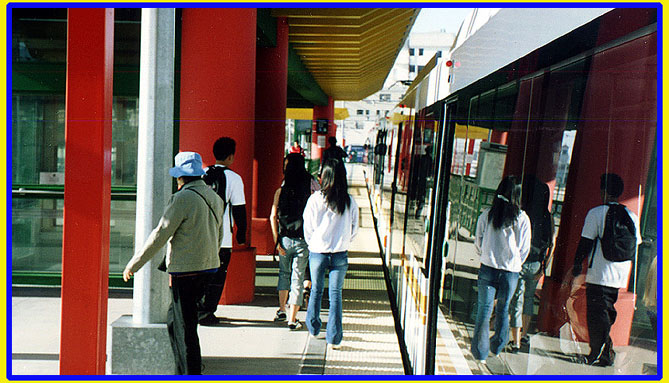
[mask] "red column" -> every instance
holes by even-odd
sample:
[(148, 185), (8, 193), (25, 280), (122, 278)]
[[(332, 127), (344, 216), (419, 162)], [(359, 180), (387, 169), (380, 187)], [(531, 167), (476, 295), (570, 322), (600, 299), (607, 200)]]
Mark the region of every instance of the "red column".
[[(642, 206), (656, 129), (656, 72), (651, 69), (656, 67), (656, 34), (652, 34), (594, 55), (584, 98), (581, 121), (576, 138), (567, 184), (566, 197), (563, 207), (551, 278), (546, 279), (541, 300), (538, 324), (540, 330), (555, 333), (566, 320), (563, 309), (572, 307), (575, 312), (570, 313), (570, 320), (578, 337), (586, 338), (584, 292), (580, 291), (573, 297), (568, 297), (562, 284), (568, 277), (582, 230), (584, 218), (589, 209), (602, 203), (599, 191), (600, 174), (607, 172), (617, 173), (623, 178), (625, 186), (619, 201), (640, 216), (639, 206)], [(627, 345), (634, 308), (634, 295), (621, 288), (617, 305), (618, 317), (612, 329), (611, 336), (615, 345)], [(630, 71), (620, 71), (621, 67), (630, 68)]]
[(237, 144), (234, 164), (230, 167), (241, 176), (244, 182), (247, 211), (247, 245), (235, 246), (221, 303), (249, 302), (254, 298), (255, 260), (254, 250), (248, 246), (251, 240), (251, 215), (253, 179), (255, 97), (256, 37), (256, 8), (239, 9), (221, 8), (212, 9), (186, 8), (183, 11), (182, 28), (179, 147), (181, 151), (192, 150), (201, 154), (206, 165), (216, 162), (212, 152), (213, 142), (222, 135), (233, 138)]
[[(333, 128), (334, 122), (334, 101), (332, 97), (328, 97), (328, 104), (323, 106), (314, 106), (313, 111), (313, 115), (314, 125), (312, 129), (312, 160), (316, 159), (320, 161), (322, 150), (328, 147), (327, 141), (328, 137), (333, 135), (333, 133), (337, 131)], [(328, 119), (328, 134), (316, 134), (316, 119)], [(319, 145), (318, 136), (322, 137), (320, 143), (323, 145)]]
[[(285, 18), (278, 18), (277, 23), (277, 47), (258, 48), (257, 56), (256, 83), (255, 159), (258, 163), (258, 178), (262, 185), (261, 195), (256, 194), (257, 202), (254, 207), (255, 212), (254, 217), (269, 217), (273, 196), (271, 192), (280, 186), (282, 178), (285, 137), (285, 128), (287, 97), (288, 43), (288, 25)], [(256, 185), (254, 191), (258, 190)]]
[(255, 127), (255, 155), (253, 172), (254, 178), (252, 213), (253, 221), (253, 245), (259, 254), (269, 254), (273, 249), (275, 244), (272, 236), (268, 218), (270, 214), (275, 189), (280, 187), (283, 177), (283, 166), (287, 96), (288, 44), (288, 25), (285, 18), (277, 18), (277, 38), (275, 47), (259, 47), (257, 51)]
[(114, 9), (80, 9), (74, 8), (68, 10), (66, 106), (66, 119), (65, 136), (66, 142), (62, 281), (60, 359), (60, 374), (105, 374), (107, 321), (107, 299), (108, 293), (111, 169), (111, 145)]

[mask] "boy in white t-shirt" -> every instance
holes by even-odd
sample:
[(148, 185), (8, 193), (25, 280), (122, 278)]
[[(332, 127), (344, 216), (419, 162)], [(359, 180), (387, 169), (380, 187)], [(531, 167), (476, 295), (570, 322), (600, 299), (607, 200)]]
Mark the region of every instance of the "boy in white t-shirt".
[[(604, 367), (613, 365), (615, 354), (610, 336), (610, 330), (616, 319), (617, 313), (614, 307), (618, 297), (619, 289), (626, 288), (629, 280), (632, 261), (613, 262), (604, 258), (601, 242), (604, 232), (607, 213), (610, 208), (608, 204), (618, 204), (618, 199), (623, 191), (624, 185), (621, 177), (613, 173), (609, 173), (601, 175), (600, 186), (603, 204), (591, 209), (587, 214), (585, 219), (581, 237), (577, 250), (572, 274), (575, 277), (581, 274), (584, 260), (589, 259), (586, 276), (587, 322), (589, 336), (590, 354), (586, 356), (585, 363)], [(642, 241), (639, 229), (639, 223), (637, 215), (625, 208), (634, 225), (637, 247)]]
[(231, 137), (221, 137), (214, 143), (213, 152), (217, 163), (207, 168), (203, 177), (204, 181), (214, 189), (224, 203), (224, 213), (222, 217), (224, 234), (219, 253), (220, 265), (219, 269), (212, 278), (206, 289), (205, 295), (199, 306), (198, 315), (200, 325), (214, 325), (219, 323), (219, 319), (214, 314), (217, 308), (225, 283), (233, 245), (233, 224), (237, 225), (236, 239), (238, 244), (243, 245), (246, 241), (246, 231), (247, 227), (244, 188), (242, 178), (228, 167), (234, 162), (236, 143)]

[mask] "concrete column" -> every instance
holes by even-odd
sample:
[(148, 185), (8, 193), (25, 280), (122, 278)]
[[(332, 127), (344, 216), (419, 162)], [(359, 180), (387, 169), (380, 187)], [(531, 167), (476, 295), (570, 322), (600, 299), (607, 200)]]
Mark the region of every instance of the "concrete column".
[(236, 141), (236, 154), (231, 169), (240, 175), (244, 183), (247, 212), (247, 242), (243, 246), (233, 243), (233, 252), (221, 303), (239, 303), (253, 301), (255, 282), (255, 251), (249, 245), (252, 240), (252, 206), (255, 112), (256, 42), (256, 8), (218, 8), (214, 9), (186, 8), (183, 10), (182, 33), (179, 149), (199, 152), (207, 166), (215, 161), (212, 150), (214, 141), (221, 136), (228, 136)]
[[(158, 222), (172, 193), (172, 179), (167, 172), (173, 162), (174, 61), (175, 10), (167, 8), (154, 9), (146, 8), (142, 10), (141, 31), (139, 110), (137, 192), (135, 242), (135, 249), (141, 248), (144, 242)], [(174, 361), (166, 326), (167, 312), (170, 301), (167, 273), (156, 270), (167, 249), (163, 249), (133, 276), (133, 315), (121, 317), (112, 324), (112, 343), (111, 370), (113, 374), (160, 374), (171, 373), (174, 369)]]
[[(140, 75), (137, 190), (136, 228), (135, 233), (135, 249), (141, 248), (144, 242), (158, 222), (172, 193), (172, 180), (168, 173), (173, 161), (174, 61), (174, 38), (175, 12), (173, 8), (142, 9), (140, 61)], [(163, 259), (165, 252), (164, 247), (160, 253), (135, 274), (133, 294), (133, 322), (142, 324), (155, 323), (165, 323), (170, 300), (167, 274), (157, 270), (157, 266)]]
[(114, 10), (99, 8), (94, 9), (74, 8), (68, 10), (67, 34), (66, 103), (65, 137), (66, 141), (63, 229), (60, 357), (60, 373), (70, 375), (105, 374), (108, 280), (109, 268), (111, 175), (112, 107), (113, 72)]

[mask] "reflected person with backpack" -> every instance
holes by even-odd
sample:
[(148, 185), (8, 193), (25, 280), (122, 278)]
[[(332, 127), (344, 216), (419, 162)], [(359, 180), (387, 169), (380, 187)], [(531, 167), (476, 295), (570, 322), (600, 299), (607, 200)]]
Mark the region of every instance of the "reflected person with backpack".
[[(274, 239), (280, 256), (279, 261), (279, 279), (277, 288), (279, 296), (279, 308), (273, 321), (288, 321), (289, 330), (299, 330), (302, 326), (296, 316), (303, 298), (305, 274), (308, 262), (308, 250), (303, 231), (303, 212), (308, 199), (313, 191), (313, 178), (305, 169), (304, 157), (298, 153), (287, 154), (284, 164), (284, 181), (282, 185), (275, 193), (270, 215), (270, 223)], [(290, 306), (287, 316), (286, 312), (286, 303)]]
[(618, 202), (624, 188), (623, 179), (615, 173), (606, 173), (601, 176), (600, 187), (603, 204), (591, 209), (586, 216), (575, 258), (572, 274), (576, 277), (582, 273), (584, 260), (588, 259), (588, 266), (586, 274), (587, 323), (589, 338), (590, 352), (585, 358), (584, 362), (590, 365), (605, 367), (613, 365), (615, 356), (612, 341), (609, 333), (617, 315), (614, 305), (617, 301), (619, 288), (626, 288), (629, 280), (632, 262), (636, 255), (638, 245), (642, 242), (637, 215)]

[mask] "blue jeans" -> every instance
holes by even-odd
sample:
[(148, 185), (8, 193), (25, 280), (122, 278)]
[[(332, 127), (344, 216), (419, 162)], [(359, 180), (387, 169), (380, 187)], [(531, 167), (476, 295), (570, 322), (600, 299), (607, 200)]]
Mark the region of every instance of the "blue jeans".
[(538, 282), (536, 275), (541, 271), (541, 262), (537, 261), (530, 261), (523, 264), (518, 280), (517, 287), (510, 303), (510, 327), (522, 328), (522, 315), (533, 316), (534, 310), (534, 296)]
[[(492, 268), (482, 264), (478, 274), (478, 307), (473, 337), (471, 341), (471, 350), (474, 357), (479, 360), (486, 360), (489, 351), (496, 355), (500, 353), (508, 341), (509, 335), (509, 319), (508, 310), (510, 301), (520, 274)], [(490, 338), (490, 331), (489, 324), (496, 296), (497, 302), (495, 313), (495, 334)]]
[(293, 305), (301, 304), (303, 299), (304, 288), (303, 284), (305, 277), (308, 258), (308, 248), (304, 239), (298, 238), (281, 237), (281, 245), (285, 250), (287, 254), (279, 256), (279, 278), (277, 290), (290, 290), (288, 304)]
[(329, 253), (319, 253), (309, 252), (309, 264), (312, 281), (312, 291), (308, 305), (306, 319), (306, 324), (309, 331), (313, 336), (318, 335), (322, 326), (322, 322), (320, 318), (320, 313), (322, 298), (324, 287), (324, 279), (326, 270), (329, 269), (329, 299), (330, 303), (326, 336), (327, 343), (337, 345), (341, 343), (343, 337), (342, 318), (342, 289), (348, 265), (347, 252)]

